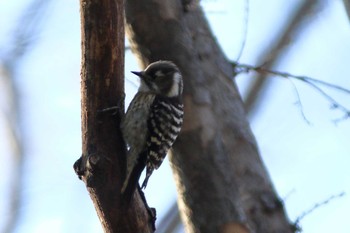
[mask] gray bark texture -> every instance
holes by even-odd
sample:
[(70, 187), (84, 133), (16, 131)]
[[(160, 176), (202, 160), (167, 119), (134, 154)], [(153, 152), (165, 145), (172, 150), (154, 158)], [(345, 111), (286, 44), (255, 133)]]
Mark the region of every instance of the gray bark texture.
[(255, 139), (248, 124), (242, 101), (235, 84), (232, 80), (235, 74), (233, 68), (221, 50), (210, 29), (200, 6), (193, 2), (185, 6), (181, 0), (126, 0), (126, 30), (133, 52), (137, 55), (142, 67), (156, 60), (170, 60), (175, 62), (181, 69), (184, 79), (184, 94), (185, 116), (183, 128), (180, 135), (175, 144), (170, 158), (178, 192), (178, 202), (182, 219), (187, 232), (200, 232), (205, 233), (222, 232), (226, 233), (230, 232), (243, 233), (247, 232), (270, 233), (282, 233), (294, 232), (284, 211), (283, 204), (278, 197), (274, 189), (266, 169), (260, 157)]

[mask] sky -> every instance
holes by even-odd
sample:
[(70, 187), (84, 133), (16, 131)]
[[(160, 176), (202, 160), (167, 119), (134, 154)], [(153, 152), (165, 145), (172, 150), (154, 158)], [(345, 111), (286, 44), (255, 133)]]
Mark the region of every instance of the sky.
[[(80, 21), (78, 1), (62, 0), (51, 2), (44, 13), (40, 31), (35, 32), (33, 46), (19, 62), (15, 73), (19, 91), (21, 125), (24, 130), (23, 138), (26, 155), (24, 171), (25, 177), (22, 193), (23, 202), (20, 211), (20, 219), (15, 232), (51, 232), (56, 233), (103, 232), (85, 186), (75, 175), (72, 166), (81, 153), (80, 108)], [(334, 119), (341, 117), (341, 112), (332, 109), (326, 99), (305, 83), (293, 81), (298, 90), (304, 111), (310, 124), (305, 121), (296, 103), (298, 99), (291, 81), (271, 76), (269, 86), (256, 112), (250, 118), (250, 123), (257, 140), (262, 157), (277, 191), (284, 201), (289, 217), (293, 221), (316, 204), (342, 193), (346, 194), (318, 208), (301, 220), (300, 225), (305, 233), (319, 233), (326, 232), (349, 233), (350, 224), (347, 218), (350, 207), (350, 186), (349, 157), (350, 119), (334, 123)], [(350, 25), (341, 1), (333, 0), (316, 9), (311, 21), (305, 30), (292, 37), (283, 57), (273, 69), (311, 77), (336, 84), (350, 89), (348, 62), (350, 57)], [(215, 36), (229, 59), (236, 60), (244, 43), (244, 49), (239, 61), (246, 64), (256, 65), (258, 55), (271, 43), (283, 24), (285, 17), (301, 0), (287, 1), (250, 1), (248, 10), (246, 0), (233, 1), (225, 0), (215, 1), (207, 0), (202, 2)], [(4, 117), (9, 110), (4, 81), (0, 71), (0, 168), (0, 216), (0, 233), (8, 214), (8, 186), (11, 180), (13, 162), (10, 151), (10, 143), (7, 139)], [(151, 177), (146, 192), (148, 203), (157, 208), (159, 221), (176, 199), (176, 192), (169, 164), (165, 162)], [(27, 0), (0, 1), (0, 60), (4, 58), (13, 30), (23, 11), (31, 2)], [(137, 89), (138, 82), (129, 71), (139, 69), (131, 51), (126, 51), (126, 105), (130, 102)], [(244, 98), (248, 84), (253, 80), (252, 74), (241, 74), (235, 78)], [(350, 96), (339, 91), (325, 88), (337, 101), (350, 109)]]

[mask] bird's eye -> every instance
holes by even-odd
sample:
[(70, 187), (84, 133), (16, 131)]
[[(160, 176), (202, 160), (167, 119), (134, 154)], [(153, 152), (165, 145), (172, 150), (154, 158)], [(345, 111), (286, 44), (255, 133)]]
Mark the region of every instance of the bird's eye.
[(158, 70), (155, 74), (156, 79), (157, 77), (161, 77), (165, 75), (164, 74), (161, 70)]

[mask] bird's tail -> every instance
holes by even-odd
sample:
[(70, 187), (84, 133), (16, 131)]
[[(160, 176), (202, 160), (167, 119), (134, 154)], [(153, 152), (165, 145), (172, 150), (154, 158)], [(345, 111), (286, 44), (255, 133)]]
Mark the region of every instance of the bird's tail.
[(145, 189), (147, 185), (149, 179), (153, 172), (154, 168), (151, 166), (147, 165), (146, 172), (146, 176), (142, 184), (141, 189)]
[(135, 164), (129, 171), (127, 168), (127, 174), (125, 179), (123, 183), (122, 190), (121, 188), (122, 200), (124, 202), (128, 205), (129, 204), (136, 189), (138, 184), (138, 181), (140, 177), (142, 172), (146, 165), (146, 161), (147, 155), (146, 157), (146, 152), (143, 152), (138, 158), (136, 162), (135, 160)]

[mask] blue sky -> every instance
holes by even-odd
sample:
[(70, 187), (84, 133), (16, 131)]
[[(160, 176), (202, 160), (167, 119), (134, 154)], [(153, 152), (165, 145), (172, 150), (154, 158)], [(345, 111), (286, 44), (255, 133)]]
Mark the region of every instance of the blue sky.
[[(103, 232), (84, 184), (75, 176), (72, 166), (81, 153), (80, 114), (80, 41), (79, 8), (78, 1), (62, 0), (50, 3), (44, 18), (41, 31), (34, 35), (36, 41), (33, 48), (23, 57), (16, 70), (16, 81), (19, 85), (22, 123), (25, 131), (24, 135), (26, 156), (25, 169), (25, 183), (23, 187), (23, 204), (20, 209), (21, 216), (16, 232), (55, 232), (60, 233), (91, 232)], [(252, 129), (256, 136), (263, 159), (280, 196), (285, 199), (286, 208), (291, 220), (295, 220), (303, 212), (309, 209), (316, 203), (342, 192), (347, 194), (318, 209), (303, 219), (301, 225), (305, 233), (335, 232), (340, 233), (348, 233), (350, 228), (347, 218), (350, 207), (350, 173), (348, 168), (350, 151), (349, 143), (350, 133), (350, 120), (344, 121), (334, 124), (332, 120), (342, 115), (337, 110), (330, 110), (329, 103), (312, 89), (303, 83), (295, 81), (301, 97), (305, 113), (312, 124), (308, 125), (303, 119), (296, 104), (297, 98), (292, 85), (288, 80), (272, 78), (268, 89), (256, 113), (250, 119)], [(274, 69), (300, 75), (305, 75), (339, 85), (350, 89), (349, 72), (348, 64), (350, 60), (350, 25), (341, 1), (325, 1), (323, 8), (316, 9), (312, 21), (304, 31), (292, 38), (284, 57)], [(250, 1), (248, 25), (245, 20), (246, 14), (245, 1), (212, 1), (206, 0), (203, 4), (214, 32), (228, 58), (236, 60), (244, 39), (244, 29), (248, 32), (243, 53), (239, 61), (249, 64), (255, 64), (258, 54), (272, 41), (271, 37), (278, 33), (286, 15), (300, 1)], [(145, 192), (150, 205), (156, 207), (160, 219), (177, 197), (170, 168), (167, 161), (153, 175)], [(8, 214), (7, 204), (8, 192), (6, 188), (10, 181), (12, 162), (9, 143), (6, 139), (6, 129), (2, 114), (8, 110), (4, 87), (0, 81), (0, 104), (1, 108), (0, 123), (0, 161), (3, 165), (0, 170), (0, 214), (5, 217), (0, 219), (0, 230)], [(28, 5), (30, 1), (16, 0), (10, 1), (0, 0), (0, 49), (4, 48), (23, 9)], [(137, 81), (129, 71), (138, 69), (136, 59), (127, 50), (126, 55), (126, 103), (130, 101), (136, 91)], [(241, 91), (245, 95), (246, 86), (253, 80), (251, 75), (242, 74), (235, 78)], [(326, 89), (341, 103), (350, 109), (350, 96), (334, 90)]]

